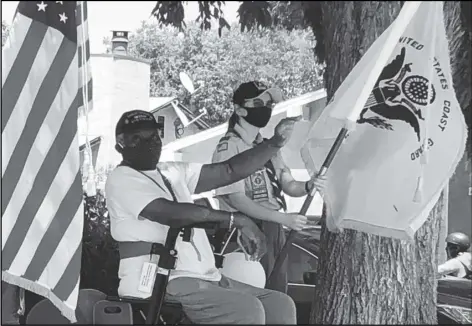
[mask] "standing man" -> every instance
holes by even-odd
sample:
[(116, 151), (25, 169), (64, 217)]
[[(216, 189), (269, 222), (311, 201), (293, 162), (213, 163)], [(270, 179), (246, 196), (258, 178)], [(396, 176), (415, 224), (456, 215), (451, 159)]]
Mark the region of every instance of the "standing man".
[[(285, 164), (279, 151), (262, 168), (243, 180), (216, 190), (221, 209), (240, 212), (256, 220), (266, 237), (267, 243), (267, 254), (263, 256), (261, 261), (267, 276), (271, 273), (278, 255), (286, 240), (283, 226), (297, 231), (303, 229), (307, 222), (307, 217), (294, 213), (286, 213), (287, 205), (283, 193), (293, 197), (301, 197), (307, 195), (314, 186), (320, 189), (324, 187), (324, 178), (314, 178), (305, 182), (295, 181), (289, 169)], [(267, 125), (271, 117), (273, 106), (282, 100), (281, 90), (274, 88), (269, 88), (260, 82), (254, 81), (241, 84), (233, 94), (234, 112), (229, 121), (228, 131), (218, 144), (213, 156), (213, 163), (225, 161), (236, 155), (249, 150), (264, 141), (259, 130)], [(288, 264), (286, 259), (281, 270), (276, 273), (271, 283), (266, 284), (266, 288), (286, 293), (288, 280), (287, 274)]]

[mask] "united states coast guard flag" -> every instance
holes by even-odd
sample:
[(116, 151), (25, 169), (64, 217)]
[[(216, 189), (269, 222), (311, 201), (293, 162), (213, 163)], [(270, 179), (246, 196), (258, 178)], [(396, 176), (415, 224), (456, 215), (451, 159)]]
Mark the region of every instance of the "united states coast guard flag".
[(455, 169), (464, 152), (467, 135), (467, 128), (453, 88), (448, 49), (443, 16), (443, 2), (406, 2), (395, 22), (376, 40), (347, 77), (310, 131), (309, 139), (300, 152), (310, 173), (320, 170), (321, 165), (341, 128), (348, 126), (349, 132), (327, 173), (328, 183), (324, 199), (327, 206), (327, 227), (332, 231), (347, 228), (388, 237), (411, 239), (424, 222)]
[(79, 165), (79, 146), (77, 134), (77, 122), (78, 112), (85, 103), (91, 100), (91, 92), (84, 98), (85, 87), (91, 88), (91, 78), (81, 73), (88, 62), (88, 40), (86, 25), (86, 2), (64, 1), (20, 1), (7, 42), (2, 51), (2, 104), (1, 108), (2, 146), (2, 192), (1, 197), (2, 219), (2, 280), (46, 297), (70, 320), (74, 322), (79, 289), (83, 224), (82, 186)]

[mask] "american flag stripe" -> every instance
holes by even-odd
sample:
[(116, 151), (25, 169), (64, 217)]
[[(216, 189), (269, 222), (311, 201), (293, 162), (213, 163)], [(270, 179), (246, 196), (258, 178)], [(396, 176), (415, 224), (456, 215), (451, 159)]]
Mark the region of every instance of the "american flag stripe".
[(28, 33), (16, 58), (4, 83), (2, 83), (2, 94), (8, 94), (8, 96), (2, 96), (2, 133), (17, 102), (28, 77), (31, 69), (35, 61), (38, 50), (41, 47), (42, 41), (47, 31), (47, 27), (40, 23), (36, 22), (31, 22)]
[[(69, 225), (56, 249), (50, 259), (47, 266), (43, 271), (38, 280), (39, 283), (43, 283), (47, 281), (51, 287), (55, 287), (63, 276), (64, 276), (65, 270), (68, 265), (63, 264), (62, 262), (64, 255), (71, 256), (72, 250), (81, 246), (82, 236), (81, 234), (77, 232), (77, 228), (82, 227), (83, 223), (83, 219), (82, 212), (78, 211)], [(78, 277), (77, 270), (74, 272), (76, 273), (75, 277)]]
[[(93, 86), (92, 71), (90, 59), (90, 46), (88, 28), (88, 15), (86, 2), (80, 1), (79, 0), (77, 8), (78, 25), (77, 29), (78, 51), (79, 73), (79, 87), (84, 87), (85, 83), (87, 88), (82, 90), (83, 97), (79, 101), (79, 115), (85, 114), (89, 112), (93, 109)], [(87, 107), (86, 109), (83, 102), (87, 102)]]
[[(84, 113), (84, 105), (85, 97), (87, 97), (88, 101), (88, 107), (89, 113), (93, 108), (93, 79), (90, 78), (87, 83), (86, 88), (82, 87), (81, 88), (80, 92), (82, 93), (83, 91), (83, 95), (79, 100), (79, 104), (78, 102), (79, 108), (79, 115), (85, 114)], [(86, 73), (89, 75), (90, 73), (91, 72)]]
[(71, 209), (79, 207), (82, 201), (81, 176), (80, 172), (77, 174), (73, 184), (69, 189), (66, 195), (60, 205), (51, 223), (45, 233), (36, 251), (35, 255), (31, 261), (23, 277), (34, 280), (38, 280), (58, 247), (65, 233), (75, 217), (68, 213)]
[[(63, 82), (63, 79), (71, 65), (75, 61), (77, 48), (74, 44), (64, 37), (54, 60), (39, 89), (30, 112), (19, 140), (16, 145), (4, 174), (2, 182), (2, 216), (11, 198), (13, 191), (17, 184), (26, 161), (45, 119), (48, 114), (53, 103)], [(72, 82), (76, 84), (77, 80)], [(71, 80), (64, 81), (67, 83)]]
[[(8, 216), (12, 218), (2, 221), (2, 235), (2, 248), (4, 247), (5, 235), (8, 236), (13, 226), (12, 223), (16, 222), (16, 218), (19, 214), (21, 209), (29, 194), (34, 183), (32, 182), (35, 178), (40, 168), (44, 158), (45, 153), (49, 152), (53, 143), (54, 139), (51, 135), (57, 135), (61, 127), (60, 121), (62, 121), (68, 111), (63, 108), (68, 107), (70, 111), (77, 104), (72, 98), (70, 103), (66, 103), (65, 98), (57, 97), (57, 101), (52, 107), (40, 131), (41, 138), (37, 138), (29, 155), (26, 163), (23, 168), (20, 178), (18, 182), (21, 186), (17, 185), (12, 196), (15, 200), (8, 205), (3, 216)], [(63, 83), (61, 87), (61, 93), (73, 92), (74, 84), (70, 85)], [(71, 66), (66, 77), (74, 77), (74, 67)], [(6, 192), (8, 189), (6, 182), (3, 180)], [(12, 183), (11, 188), (16, 187)], [(41, 221), (47, 218), (45, 215)], [(79, 95), (76, 95), (76, 101)], [(62, 197), (54, 197), (59, 199)], [(49, 201), (53, 200), (49, 197)]]
[[(18, 250), (25, 240), (26, 235), (37, 212), (45, 198), (62, 163), (70, 146), (75, 139), (76, 135), (69, 130), (76, 128), (77, 120), (77, 113), (70, 109), (67, 114), (57, 135), (51, 147), (44, 158), (33, 182), (33, 186), (27, 197), (19, 214), (16, 222), (2, 250), (2, 269), (9, 269), (11, 264), (17, 255)], [(77, 101), (74, 101), (74, 107), (76, 105)], [(64, 215), (60, 218), (67, 218)], [(63, 180), (57, 180), (59, 183)]]
[[(76, 9), (86, 10), (86, 2), (65, 1), (61, 2), (48, 1), (40, 2), (20, 1), (7, 43), (3, 49), (2, 71), (2, 158), (3, 162), (2, 175), (2, 279), (48, 298), (70, 320), (74, 323), (80, 279), (83, 221), (82, 186), (81, 181), (77, 125), (78, 113), (86, 98), (90, 106), (92, 98), (89, 54), (88, 29), (80, 19), (86, 15), (78, 14)], [(67, 18), (60, 19), (65, 13)], [(85, 53), (82, 59), (82, 47)]]
[(90, 43), (88, 39), (87, 39), (85, 43), (85, 49), (82, 49), (82, 46), (79, 46), (79, 67), (80, 69), (83, 65), (83, 51), (85, 51), (85, 58), (86, 62), (88, 62), (90, 58)]
[(2, 88), (7, 77), (14, 62), (14, 60), (17, 56), (19, 52), (21, 47), (17, 46), (12, 47), (11, 44), (12, 42), (16, 44), (22, 44), (29, 30), (32, 19), (28, 17), (22, 15), (18, 15), (13, 19), (13, 24), (18, 26), (15, 31), (10, 32), (5, 45), (2, 49)]
[[(9, 122), (6, 126), (2, 133), (2, 160), (2, 177), (7, 167), (13, 151), (18, 140), (25, 126), (26, 121), (25, 117), (29, 115), (35, 99), (45, 77), (49, 69), (34, 69), (34, 73), (29, 74), (24, 87), (22, 88), (20, 96), (15, 105), (13, 111), (10, 116)], [(50, 67), (53, 61), (61, 43), (50, 44), (47, 48), (42, 47), (39, 49), (32, 67)], [(51, 37), (55, 36), (52, 31), (48, 31), (45, 37)], [(2, 113), (6, 110), (6, 106), (2, 104)], [(2, 100), (9, 101), (7, 96), (3, 96)], [(20, 65), (19, 69), (25, 68)]]
[[(14, 273), (19, 275), (23, 275), (28, 267), (32, 267), (30, 262), (38, 251), (38, 247), (46, 235), (43, 235), (42, 238), (34, 235), (45, 234), (44, 225), (48, 227), (46, 232), (52, 231), (51, 227), (53, 227), (52, 222), (57, 215), (56, 210), (62, 202), (64, 195), (67, 190), (62, 187), (62, 184), (68, 185), (73, 183), (76, 177), (75, 170), (76, 172), (76, 166), (71, 167), (70, 164), (62, 164), (47, 194), (48, 201), (43, 201), (34, 218), (30, 226), (25, 238), (28, 241), (24, 241), (20, 249), (17, 254), (18, 257), (22, 257), (22, 259), (15, 259), (12, 264), (9, 270)], [(67, 155), (68, 156), (72, 155), (76, 148), (71, 147)], [(68, 239), (64, 234), (65, 239), (72, 241), (74, 234), (68, 236)], [(60, 254), (66, 254), (64, 251)]]
[[(81, 266), (81, 261), (82, 247), (81, 242), (73, 254), (73, 255), (68, 265), (61, 278), (54, 288), (54, 293), (62, 300), (67, 300), (74, 289), (79, 283), (79, 279), (80, 273), (78, 275), (77, 270), (80, 270)], [(79, 218), (83, 219), (83, 215)]]

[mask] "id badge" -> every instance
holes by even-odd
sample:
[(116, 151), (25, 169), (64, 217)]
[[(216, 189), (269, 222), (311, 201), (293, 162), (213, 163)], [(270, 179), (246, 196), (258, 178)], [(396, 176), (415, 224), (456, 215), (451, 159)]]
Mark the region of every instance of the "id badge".
[(152, 294), (152, 292), (156, 276), (157, 265), (153, 263), (147, 262), (146, 261), (143, 265), (140, 279), (138, 289), (141, 292), (148, 294)]

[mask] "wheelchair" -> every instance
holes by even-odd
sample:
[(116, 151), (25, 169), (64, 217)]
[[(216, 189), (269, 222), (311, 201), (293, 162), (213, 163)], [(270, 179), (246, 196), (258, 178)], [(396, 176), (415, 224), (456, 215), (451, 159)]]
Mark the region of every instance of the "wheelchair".
[[(154, 243), (149, 254), (159, 256), (154, 284), (151, 296), (147, 299), (124, 297), (108, 296), (98, 290), (90, 289), (80, 289), (76, 312), (77, 324), (112, 325), (175, 325), (192, 324), (186, 316), (180, 303), (166, 301), (165, 296), (171, 270), (175, 268), (178, 253), (175, 248), (178, 237), (182, 236), (184, 241), (190, 241), (191, 228), (199, 228), (210, 229), (214, 228), (213, 223), (205, 223), (181, 228), (169, 228), (165, 245)], [(43, 324), (71, 324), (48, 299), (43, 299), (32, 307), (25, 320), (26, 325)], [(217, 266), (221, 267), (223, 259), (222, 255), (215, 255)]]
[[(165, 296), (171, 270), (175, 268), (178, 253), (175, 248), (178, 237), (182, 236), (184, 241), (190, 241), (190, 228), (203, 228), (207, 230), (215, 230), (215, 225), (211, 223), (204, 223), (196, 225), (188, 226), (181, 228), (169, 228), (165, 245), (154, 243), (149, 254), (154, 255), (159, 255), (158, 268), (151, 297), (146, 299), (127, 297), (108, 296), (98, 290), (90, 289), (80, 289), (76, 312), (77, 324), (112, 325), (181, 325), (192, 324), (185, 314), (180, 303), (166, 301)], [(48, 299), (44, 299), (34, 305), (26, 317), (26, 324), (70, 324), (70, 321), (63, 316)], [(224, 229), (220, 229), (215, 234), (207, 233), (214, 249), (222, 252), (214, 254), (217, 268), (221, 268), (224, 260), (223, 254), (235, 231), (230, 234)]]
[(170, 228), (168, 232), (166, 241), (164, 245), (153, 243), (151, 250), (150, 255), (159, 255), (159, 260), (157, 264), (157, 271), (151, 297), (147, 299), (120, 297), (108, 297), (104, 300), (97, 302), (93, 309), (93, 324), (97, 325), (104, 324), (125, 324), (129, 325), (138, 324), (154, 325), (158, 324), (171, 325), (190, 324), (183, 311), (181, 304), (176, 302), (166, 302), (165, 299), (166, 290), (171, 270), (175, 268), (178, 252), (174, 249), (179, 236), (183, 237), (185, 241), (190, 241), (190, 234), (191, 228), (187, 227), (185, 228)]

